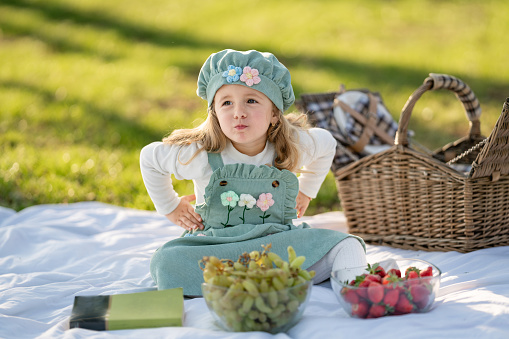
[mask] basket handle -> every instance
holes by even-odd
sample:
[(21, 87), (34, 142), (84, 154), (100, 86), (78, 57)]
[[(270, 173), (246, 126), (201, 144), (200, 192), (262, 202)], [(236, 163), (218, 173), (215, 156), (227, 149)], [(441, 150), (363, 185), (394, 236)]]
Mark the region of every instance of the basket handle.
[(414, 107), (419, 98), (428, 90), (448, 89), (454, 92), (458, 98), (463, 104), (467, 118), (470, 123), (469, 137), (472, 138), (476, 136), (480, 136), (480, 123), (479, 119), (481, 114), (481, 108), (478, 100), (473, 91), (461, 80), (451, 75), (430, 73), (421, 86), (412, 93), (403, 108), (400, 118), (398, 128), (395, 139), (395, 145), (399, 145), (408, 146), (408, 126), (411, 114)]

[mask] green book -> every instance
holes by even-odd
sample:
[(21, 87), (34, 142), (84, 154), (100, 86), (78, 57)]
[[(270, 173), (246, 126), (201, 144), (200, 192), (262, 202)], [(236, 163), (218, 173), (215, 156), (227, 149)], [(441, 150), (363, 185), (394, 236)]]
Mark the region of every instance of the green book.
[(184, 300), (182, 287), (173, 289), (159, 290), (126, 294), (89, 296), (75, 296), (74, 303), (70, 320), (70, 328), (84, 328), (94, 330), (113, 330), (143, 328), (163, 327), (174, 326), (182, 326), (184, 317)]

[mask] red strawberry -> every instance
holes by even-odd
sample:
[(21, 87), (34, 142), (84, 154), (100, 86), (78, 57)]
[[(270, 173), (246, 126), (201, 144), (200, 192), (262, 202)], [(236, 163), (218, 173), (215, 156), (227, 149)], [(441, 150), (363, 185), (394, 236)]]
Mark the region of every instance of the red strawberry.
[(429, 276), (429, 277), (433, 276), (433, 273), (432, 266), (428, 266), (426, 269), (420, 272), (420, 276), (423, 277)]
[(376, 282), (380, 283), (382, 278), (379, 275), (375, 274), (369, 274), (365, 276), (365, 279), (375, 282)]
[(400, 293), (399, 299), (395, 307), (397, 314), (404, 314), (409, 313), (413, 310), (413, 306), (412, 304), (404, 293)]
[(420, 309), (424, 308), (427, 304), (429, 299), (430, 292), (429, 291), (425, 286), (420, 284), (417, 284), (410, 287), (409, 291), (413, 301), (419, 309)]
[(359, 297), (354, 289), (352, 289), (348, 288), (343, 294), (343, 297), (345, 301), (351, 304), (355, 304), (359, 302)]
[(406, 279), (412, 279), (420, 277), (420, 271), (418, 268), (414, 267), (408, 267), (405, 272), (405, 275)]
[(370, 274), (376, 275), (380, 276), (380, 278), (384, 277), (386, 274), (384, 268), (377, 263), (375, 263), (375, 264), (371, 266), (372, 265), (368, 264), (368, 269), (367, 269)]
[(428, 305), (429, 298), (426, 298), (420, 301), (415, 303), (416, 309), (420, 311), (424, 310)]
[(366, 274), (361, 274), (363, 275), (359, 275), (355, 277), (355, 279), (350, 282), (349, 285), (354, 286), (358, 286), (361, 282), (365, 280), (365, 278)]
[(393, 274), (388, 274), (382, 278), (382, 284), (385, 285), (393, 285), (395, 286), (397, 282), (398, 282), (402, 279)]
[(419, 273), (418, 273), (414, 271), (409, 271), (407, 275), (406, 276), (407, 282), (406, 280), (407, 286), (411, 286), (419, 283)]
[(386, 274), (386, 273), (383, 267), (379, 266), (375, 268), (375, 274), (378, 274), (381, 278), (385, 276)]
[(395, 268), (388, 270), (387, 274), (389, 275), (393, 274), (392, 275), (398, 276), (396, 277), (401, 278), (401, 271), (398, 269), (393, 269)]
[(364, 318), (368, 315), (369, 307), (368, 303), (365, 301), (361, 300), (359, 303), (355, 304), (352, 305), (352, 307), (351, 312), (353, 316), (356, 316), (360, 318)]
[(395, 307), (398, 301), (400, 291), (396, 289), (386, 289), (386, 291), (385, 295), (383, 299), (383, 303), (388, 306), (393, 307)]
[(367, 289), (368, 299), (374, 303), (378, 303), (381, 302), (384, 296), (384, 290), (383, 285), (377, 282), (370, 282), (370, 283)]
[(369, 310), (368, 317), (369, 318), (376, 318), (384, 316), (386, 312), (385, 306), (381, 305), (374, 304), (372, 305), (371, 306)]
[(359, 289), (357, 289), (357, 293), (360, 297), (367, 298), (367, 288), (369, 285), (371, 281), (369, 280), (364, 280), (358, 285)]

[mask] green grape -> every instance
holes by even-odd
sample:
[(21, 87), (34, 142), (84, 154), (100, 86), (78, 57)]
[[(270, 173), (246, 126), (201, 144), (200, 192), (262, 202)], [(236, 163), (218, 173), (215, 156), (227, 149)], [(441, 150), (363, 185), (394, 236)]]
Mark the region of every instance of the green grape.
[(272, 309), (267, 306), (264, 302), (262, 297), (261, 296), (257, 296), (255, 300), (255, 305), (261, 312), (268, 313), (272, 312)]
[(250, 318), (245, 318), (244, 320), (245, 326), (245, 330), (254, 330), (254, 329), (256, 325), (254, 320)]
[(254, 310), (251, 310), (248, 314), (248, 318), (254, 320), (258, 319), (259, 313), (259, 312), (253, 309)]
[(259, 289), (261, 293), (267, 293), (269, 291), (269, 287), (268, 283), (266, 279), (262, 279), (259, 285)]
[(242, 282), (242, 284), (243, 286), (250, 295), (256, 298), (257, 297), (259, 296), (259, 292), (258, 289), (251, 279), (247, 279)]
[(309, 272), (306, 270), (300, 270), (298, 273), (300, 277), (304, 278), (307, 282), (308, 281), (312, 279), (310, 272)]
[(262, 265), (267, 268), (271, 268), (273, 267), (273, 263), (272, 262), (266, 253), (264, 253), (262, 257)]
[(237, 271), (244, 272), (245, 272), (249, 269), (246, 266), (239, 262), (235, 262), (233, 266), (233, 270), (239, 272)]
[(218, 274), (217, 273), (215, 270), (205, 269), (203, 273), (204, 281), (207, 282)]
[(287, 250), (288, 254), (288, 260), (289, 262), (293, 262), (293, 260), (297, 257), (296, 254), (296, 253), (292, 246), (288, 246)]
[(252, 296), (248, 295), (247, 294), (243, 301), (242, 306), (242, 310), (247, 314), (251, 308), (252, 308), (254, 303), (254, 299)]
[(290, 267), (295, 268), (300, 268), (304, 262), (305, 261), (305, 257), (303, 256), (299, 256), (292, 261), (290, 261)]
[(298, 308), (300, 304), (298, 300), (293, 300), (289, 302), (286, 307), (291, 312), (295, 312)]
[(272, 280), (272, 286), (276, 289), (274, 290), (280, 291), (284, 289), (285, 287), (285, 286), (282, 281), (281, 281), (279, 277), (273, 277)]
[(260, 255), (261, 256), (259, 251), (253, 251), (249, 253), (249, 255), (250, 259), (256, 261), (260, 259)]
[(208, 262), (212, 265), (218, 268), (219, 269), (223, 268), (223, 264), (222, 263), (217, 257), (213, 256), (209, 256), (208, 258)]
[(274, 308), (277, 307), (278, 303), (278, 294), (274, 289), (272, 286), (270, 291), (269, 289), (268, 296), (268, 300), (270, 307)]
[(261, 323), (265, 323), (267, 321), (267, 317), (266, 313), (262, 312), (260, 312), (258, 318), (258, 319)]
[(250, 261), (248, 266), (248, 270), (256, 270), (258, 268), (258, 264), (254, 261)]

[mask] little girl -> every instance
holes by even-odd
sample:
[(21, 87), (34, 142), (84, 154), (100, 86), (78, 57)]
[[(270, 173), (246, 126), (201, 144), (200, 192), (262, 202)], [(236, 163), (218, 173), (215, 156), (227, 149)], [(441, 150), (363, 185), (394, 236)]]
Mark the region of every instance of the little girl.
[[(148, 192), (158, 212), (164, 215), (173, 223), (185, 229), (183, 236), (168, 242), (156, 251), (151, 261), (151, 274), (159, 289), (183, 287), (185, 295), (201, 295), (202, 272), (197, 262), (207, 255), (236, 260), (240, 254), (261, 249), (261, 245), (272, 244), (272, 251), (287, 259), (287, 246), (292, 245), (298, 255), (307, 256), (303, 267), (317, 272), (313, 282), (318, 283), (329, 278), (332, 269), (366, 265), (364, 242), (357, 237), (332, 230), (311, 228), (305, 223), (295, 226), (292, 221), (305, 213), (311, 199), (315, 197), (330, 168), (335, 152), (336, 141), (327, 130), (306, 127), (305, 115), (282, 115), (295, 101), (289, 70), (271, 54), (249, 51), (224, 50), (210, 56), (205, 62), (199, 74), (197, 94), (208, 102), (208, 116), (201, 125), (193, 129), (175, 131), (161, 142), (155, 142), (143, 148), (140, 156), (141, 172)], [(192, 180), (195, 186), (195, 195), (179, 197), (172, 187), (171, 174), (178, 180)], [(196, 199), (196, 209), (190, 204)]]

